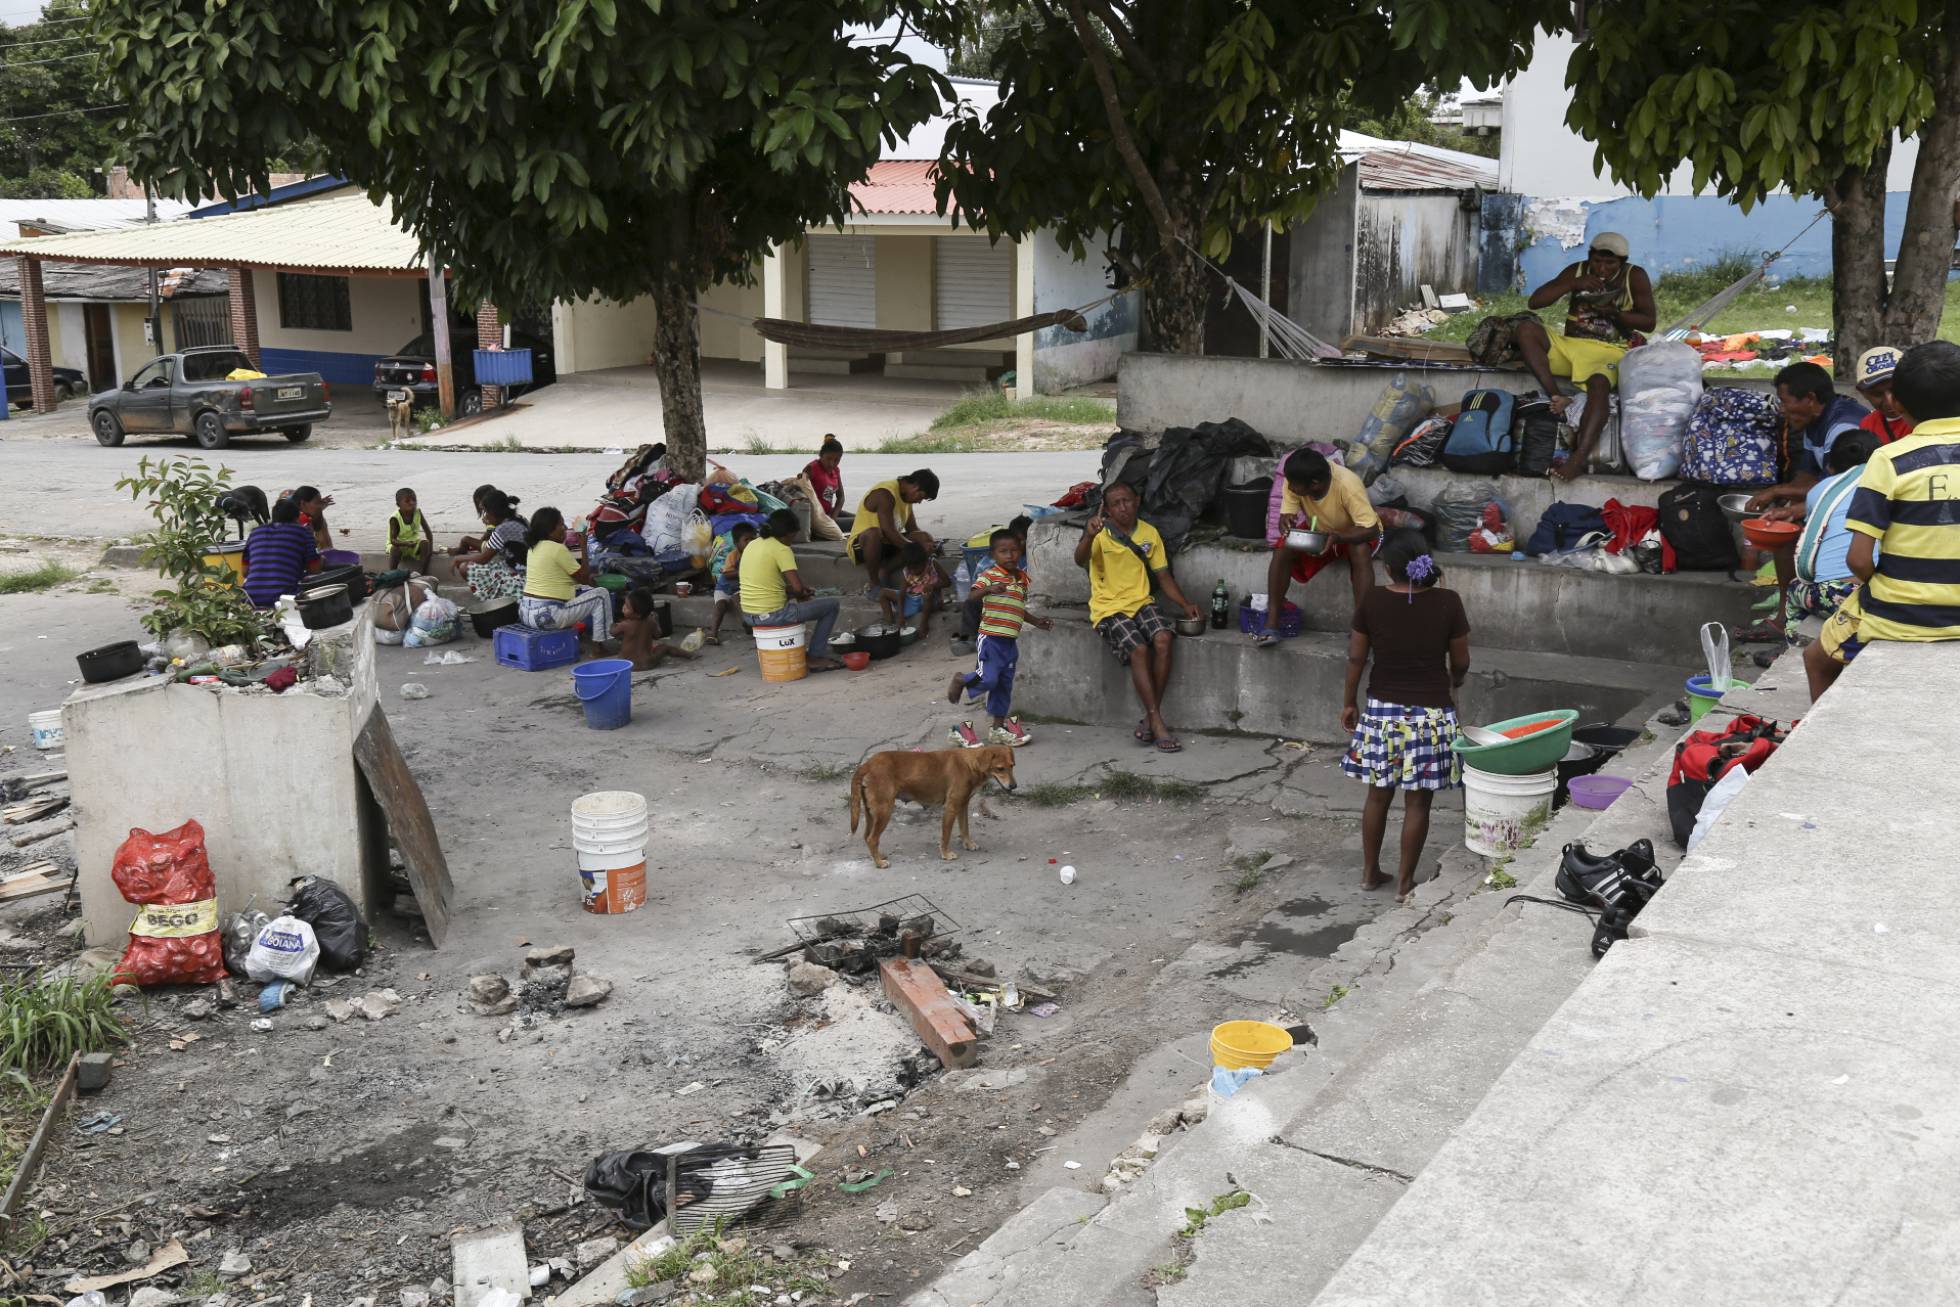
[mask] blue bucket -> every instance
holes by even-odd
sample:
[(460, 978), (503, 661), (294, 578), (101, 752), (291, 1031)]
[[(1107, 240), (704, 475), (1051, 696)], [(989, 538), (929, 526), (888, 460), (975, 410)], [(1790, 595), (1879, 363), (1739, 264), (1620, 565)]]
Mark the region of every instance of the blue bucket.
[(619, 729), (631, 720), (631, 661), (623, 659), (600, 659), (573, 667), (574, 692), (584, 707), (588, 728), (598, 730)]

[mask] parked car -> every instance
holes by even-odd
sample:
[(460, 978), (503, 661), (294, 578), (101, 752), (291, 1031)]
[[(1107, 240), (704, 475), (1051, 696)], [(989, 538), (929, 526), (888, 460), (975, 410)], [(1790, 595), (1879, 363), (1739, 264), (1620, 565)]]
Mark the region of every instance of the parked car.
[[(4, 376), (8, 402), (12, 405), (32, 404), (31, 384), (26, 360), (11, 350), (0, 346), (0, 363), (4, 363)], [(52, 369), (56, 399), (62, 401), (88, 393), (87, 378), (77, 369), (57, 366)]]
[(205, 450), (225, 448), (233, 435), (276, 431), (297, 444), (309, 438), (313, 424), (331, 417), (330, 388), (316, 372), (228, 380), (233, 371), (255, 371), (246, 353), (225, 345), (195, 349), (156, 357), (122, 387), (94, 394), (89, 403), (89, 423), (101, 445), (120, 446), (126, 434), (177, 434), (191, 437)]
[[(411, 390), (417, 407), (439, 403), (439, 386), (433, 335), (424, 333), (407, 343), (395, 354), (376, 361), (372, 386), (378, 401), (385, 402), (388, 392), (399, 389)], [(457, 412), (463, 416), (482, 412), (484, 396), (475, 376), (474, 337), (465, 330), (451, 333), (452, 366)], [(511, 347), (531, 350), (533, 379), (529, 386), (510, 388), (513, 396), (555, 382), (555, 373), (550, 346), (527, 332), (512, 330)]]

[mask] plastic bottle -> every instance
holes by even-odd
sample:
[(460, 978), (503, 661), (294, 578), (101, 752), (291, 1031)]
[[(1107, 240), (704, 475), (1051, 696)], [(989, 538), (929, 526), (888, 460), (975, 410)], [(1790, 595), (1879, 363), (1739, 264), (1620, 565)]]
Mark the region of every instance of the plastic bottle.
[(1230, 607), (1230, 596), (1225, 582), (1221, 577), (1212, 592), (1211, 603), (1211, 625), (1213, 629), (1225, 629), (1228, 623)]

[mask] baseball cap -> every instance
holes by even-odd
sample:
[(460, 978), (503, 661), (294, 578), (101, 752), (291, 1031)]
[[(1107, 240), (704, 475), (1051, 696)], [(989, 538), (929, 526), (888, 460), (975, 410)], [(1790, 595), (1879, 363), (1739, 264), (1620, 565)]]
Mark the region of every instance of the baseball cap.
[(1589, 244), (1589, 250), (1616, 256), (1624, 259), (1629, 257), (1630, 248), (1626, 237), (1616, 232), (1602, 232), (1592, 238)]
[(1886, 345), (1875, 347), (1865, 352), (1859, 357), (1854, 372), (1854, 384), (1861, 389), (1881, 381), (1890, 380), (1897, 365), (1900, 351), (1895, 347)]

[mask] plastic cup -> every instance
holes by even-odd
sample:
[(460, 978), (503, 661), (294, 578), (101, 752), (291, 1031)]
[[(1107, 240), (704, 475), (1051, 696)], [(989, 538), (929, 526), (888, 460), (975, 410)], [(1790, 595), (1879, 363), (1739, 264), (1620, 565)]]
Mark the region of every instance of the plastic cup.
[(1072, 865), (1064, 865), (1059, 868), (1059, 878), (1062, 884), (1067, 885), (1073, 884), (1076, 878), (1076, 868)]

